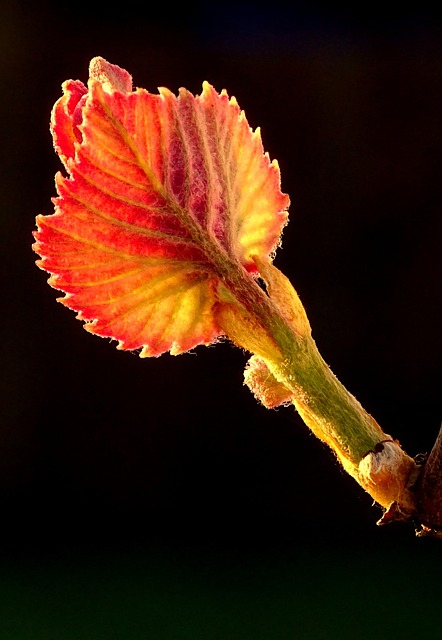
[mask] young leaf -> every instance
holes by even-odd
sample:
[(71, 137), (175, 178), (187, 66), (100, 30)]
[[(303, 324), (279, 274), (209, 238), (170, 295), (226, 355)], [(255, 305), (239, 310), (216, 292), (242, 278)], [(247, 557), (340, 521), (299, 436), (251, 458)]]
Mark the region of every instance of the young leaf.
[[(204, 83), (201, 95), (195, 96), (181, 88), (178, 97), (162, 87), (157, 95), (140, 88), (133, 91), (129, 73), (99, 57), (92, 59), (87, 89), (79, 80), (63, 83), (63, 95), (54, 106), (51, 123), (54, 145), (69, 175), (56, 174), (57, 196), (54, 215), (38, 216), (35, 249), (41, 257), (37, 264), (51, 274), (50, 284), (66, 294), (60, 301), (77, 312), (89, 332), (118, 340), (121, 349), (141, 349), (141, 356), (157, 356), (166, 351), (177, 354), (217, 339), (223, 332), (216, 319), (215, 306), (224, 299), (228, 274), (239, 267), (249, 279), (257, 270), (254, 258), (272, 259), (287, 218), (288, 196), (280, 192), (279, 166), (264, 153), (259, 131), (252, 131), (236, 100)], [(237, 302), (234, 291), (229, 292), (229, 302)]]

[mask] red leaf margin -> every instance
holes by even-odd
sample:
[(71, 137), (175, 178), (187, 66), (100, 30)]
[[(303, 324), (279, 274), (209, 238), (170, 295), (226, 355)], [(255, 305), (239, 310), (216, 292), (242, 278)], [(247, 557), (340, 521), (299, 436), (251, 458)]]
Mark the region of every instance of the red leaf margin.
[(67, 294), (60, 301), (77, 312), (89, 332), (118, 340), (121, 349), (141, 349), (141, 356), (156, 356), (167, 351), (177, 354), (214, 341), (223, 335), (214, 311), (226, 271), (236, 269), (256, 274), (255, 256), (272, 258), (287, 220), (288, 196), (280, 192), (279, 166), (264, 153), (259, 130), (252, 131), (234, 99), (205, 83), (200, 97), (181, 88), (178, 97), (162, 87), (156, 95), (139, 88), (132, 92), (132, 78), (126, 71), (97, 57), (91, 63), (88, 89), (78, 80), (63, 83), (63, 95), (54, 106), (50, 123), (55, 147), (69, 176), (56, 175), (57, 196), (54, 215), (37, 217), (34, 250), (42, 257), (36, 264), (51, 274), (49, 284)]

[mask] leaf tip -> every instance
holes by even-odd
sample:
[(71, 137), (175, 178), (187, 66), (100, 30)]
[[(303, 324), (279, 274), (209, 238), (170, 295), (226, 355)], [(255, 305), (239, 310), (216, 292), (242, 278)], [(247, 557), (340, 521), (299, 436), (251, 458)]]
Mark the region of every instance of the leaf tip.
[(103, 89), (109, 92), (114, 90), (127, 94), (132, 91), (132, 77), (126, 70), (114, 64), (109, 63), (108, 61), (98, 55), (90, 61), (89, 68), (89, 80), (99, 82), (103, 87)]

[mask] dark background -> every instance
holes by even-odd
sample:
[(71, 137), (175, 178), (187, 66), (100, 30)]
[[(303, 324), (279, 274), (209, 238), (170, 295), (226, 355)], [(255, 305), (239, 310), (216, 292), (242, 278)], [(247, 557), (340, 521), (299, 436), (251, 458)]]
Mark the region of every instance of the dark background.
[(201, 3), (185, 4), (25, 3), (5, 0), (0, 12), (1, 148), (2, 340), (0, 455), (0, 639), (173, 639), (252, 638), (406, 638), (440, 629), (441, 543), (415, 538), (412, 526), (376, 527), (380, 512), (308, 431), (292, 408), (265, 411), (241, 383), (247, 355), (226, 343), (177, 357), (143, 360), (83, 331), (73, 313), (55, 302), (57, 293), (46, 284), (47, 275), (36, 267), (31, 245), (36, 214), (51, 213), (55, 172), (61, 168), (48, 133), (50, 111), (66, 78), (86, 80), (89, 60), (98, 54), (130, 71), (136, 85), (155, 91), (158, 86), (200, 92), (203, 79), (237, 97), (252, 127), (261, 126), (265, 149), (280, 162), (283, 189), (292, 199), (290, 222), (274, 263), (292, 280), (306, 307), (320, 351), (335, 373), (378, 421), (412, 455), (430, 450), (441, 421), (441, 267), (442, 36), (439, 18), (422, 4), (398, 11), (366, 2), (349, 9), (338, 3), (331, 9), (324, 3)]

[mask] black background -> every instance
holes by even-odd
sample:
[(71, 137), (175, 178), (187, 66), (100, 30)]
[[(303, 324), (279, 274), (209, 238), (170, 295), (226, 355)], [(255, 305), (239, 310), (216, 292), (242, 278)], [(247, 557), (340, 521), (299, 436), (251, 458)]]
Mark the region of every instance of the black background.
[[(423, 6), (399, 12), (367, 4), (352, 9), (315, 3), (257, 5), (243, 2), (167, 5), (5, 2), (1, 6), (0, 34), (1, 126), (2, 345), (0, 454), (1, 558), (5, 568), (0, 585), (14, 599), (0, 625), (0, 638), (245, 638), (340, 637), (360, 632), (365, 602), (385, 620), (391, 607), (413, 600), (404, 631), (431, 631), (432, 599), (440, 598), (441, 543), (415, 538), (412, 527), (377, 528), (380, 512), (308, 431), (292, 408), (269, 411), (258, 405), (241, 380), (247, 355), (225, 343), (177, 357), (143, 360), (83, 331), (74, 314), (57, 303), (31, 248), (36, 214), (51, 214), (55, 172), (61, 168), (48, 132), (50, 111), (66, 78), (86, 80), (89, 60), (98, 54), (130, 71), (137, 87), (200, 90), (203, 79), (235, 96), (253, 128), (261, 126), (265, 150), (280, 163), (283, 190), (291, 196), (290, 222), (274, 263), (292, 280), (306, 307), (318, 347), (331, 368), (383, 427), (412, 455), (430, 450), (440, 423), (442, 52), (440, 20)], [(365, 596), (350, 607), (350, 627), (326, 626), (365, 583)], [(169, 589), (148, 604), (140, 594), (160, 577)], [(115, 600), (94, 600), (106, 577), (115, 585)], [(417, 600), (411, 598), (417, 567), (428, 572)], [(32, 589), (41, 594), (44, 582), (59, 598), (43, 597), (37, 611)], [(105, 631), (110, 610), (120, 635)], [(328, 585), (318, 606), (315, 582)], [(138, 628), (122, 622), (128, 607)], [(307, 626), (308, 615), (318, 609), (316, 626)], [(76, 563), (83, 568), (67, 590)], [(93, 601), (102, 613), (91, 613), (85, 602)], [(293, 614), (306, 588), (301, 613)], [(80, 598), (87, 582), (92, 595)], [(51, 606), (61, 608), (59, 618), (54, 618)], [(277, 589), (260, 591), (261, 582)], [(78, 616), (68, 607), (78, 601)]]

